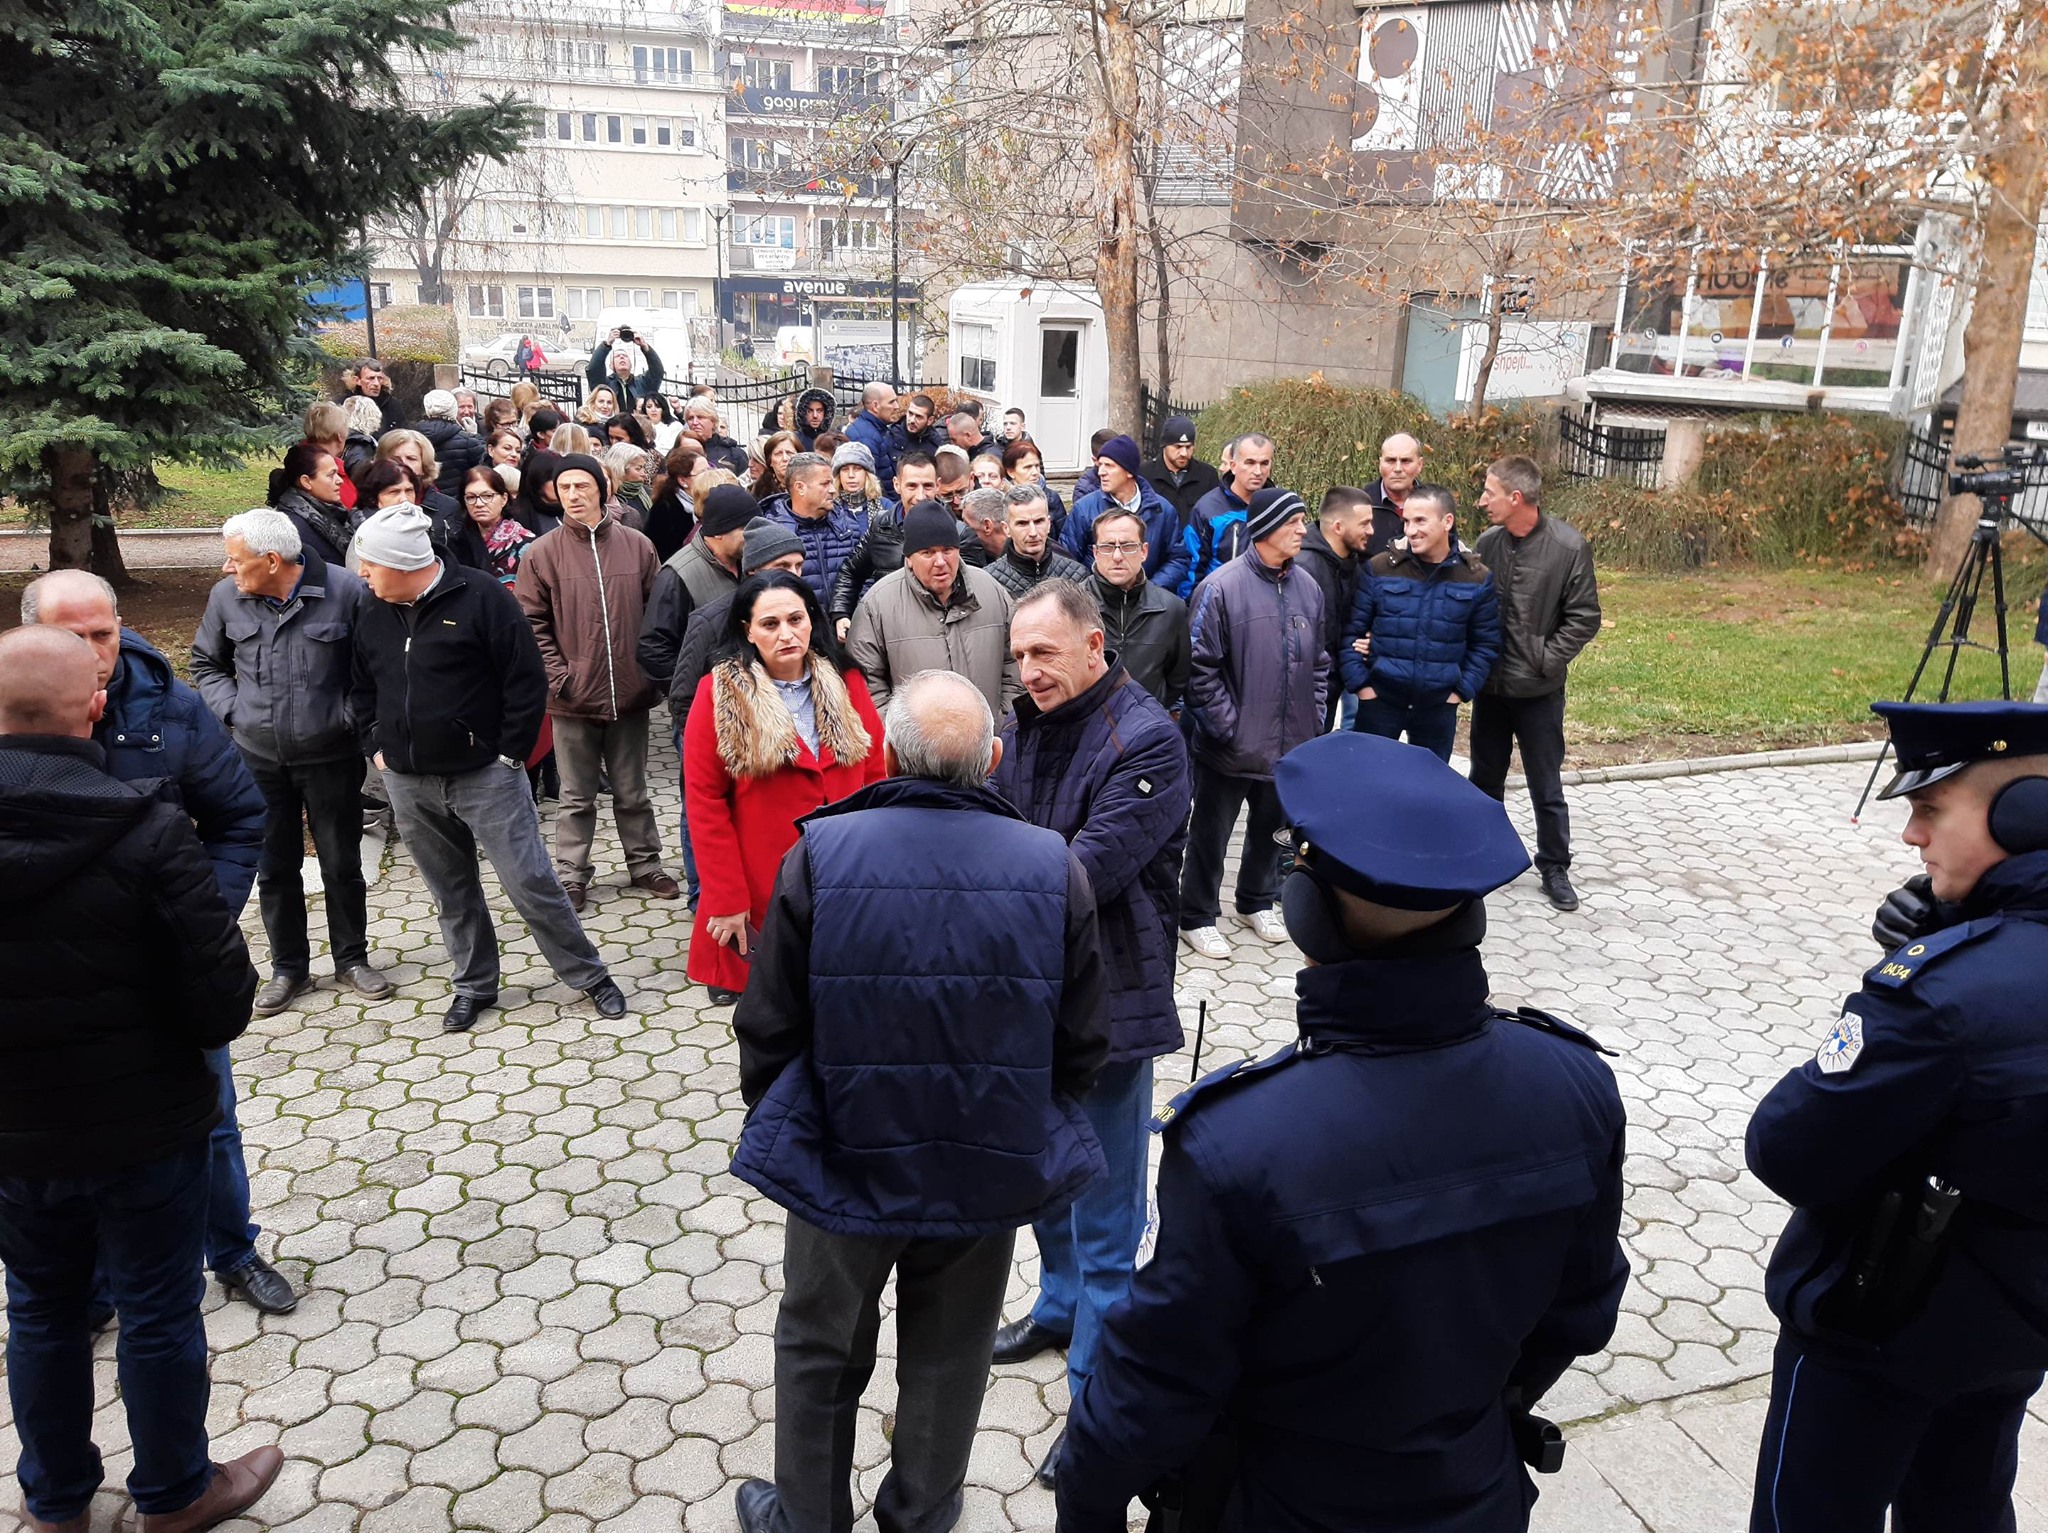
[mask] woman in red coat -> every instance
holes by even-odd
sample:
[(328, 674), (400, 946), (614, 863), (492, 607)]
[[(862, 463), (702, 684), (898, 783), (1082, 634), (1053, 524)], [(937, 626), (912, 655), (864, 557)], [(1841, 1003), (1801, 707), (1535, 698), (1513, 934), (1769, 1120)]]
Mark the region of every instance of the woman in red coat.
[(882, 724), (863, 679), (840, 650), (810, 585), (785, 571), (770, 570), (748, 578), (734, 593), (724, 624), (719, 659), (699, 686), (688, 717), (684, 741), (686, 812), (702, 888), (686, 972), (709, 989), (713, 1004), (730, 1004), (746, 984), (749, 944), (757, 939), (781, 862), (798, 838), (798, 819), (883, 777)]

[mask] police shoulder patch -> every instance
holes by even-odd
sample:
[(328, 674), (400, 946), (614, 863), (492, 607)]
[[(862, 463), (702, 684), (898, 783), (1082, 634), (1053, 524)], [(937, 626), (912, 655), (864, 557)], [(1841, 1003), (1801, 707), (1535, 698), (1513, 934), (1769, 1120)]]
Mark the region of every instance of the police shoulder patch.
[(1815, 1063), (1824, 1074), (1845, 1073), (1853, 1067), (1864, 1047), (1863, 1018), (1846, 1009), (1816, 1051)]
[(1150, 1132), (1161, 1133), (1183, 1118), (1206, 1096), (1212, 1097), (1221, 1089), (1253, 1079), (1285, 1066), (1302, 1056), (1297, 1043), (1261, 1060), (1243, 1059), (1209, 1073), (1178, 1095), (1149, 1122)]
[(2000, 917), (1965, 922), (1913, 940), (1889, 953), (1884, 960), (1865, 973), (1867, 983), (1889, 989), (1903, 989), (1934, 960), (1988, 934), (2002, 924)]

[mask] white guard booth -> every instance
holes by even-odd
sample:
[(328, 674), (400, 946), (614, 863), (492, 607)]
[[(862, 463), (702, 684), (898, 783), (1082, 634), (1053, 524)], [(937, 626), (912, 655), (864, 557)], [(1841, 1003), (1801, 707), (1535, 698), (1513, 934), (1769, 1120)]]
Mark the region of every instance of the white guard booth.
[(1015, 278), (966, 284), (955, 290), (948, 301), (949, 386), (982, 399), (987, 434), (997, 436), (1002, 411), (1014, 406), (1025, 410), (1027, 430), (1040, 449), (1046, 473), (1075, 473), (1087, 464), (1090, 435), (1107, 420), (1108, 365), (1104, 314), (1092, 287)]

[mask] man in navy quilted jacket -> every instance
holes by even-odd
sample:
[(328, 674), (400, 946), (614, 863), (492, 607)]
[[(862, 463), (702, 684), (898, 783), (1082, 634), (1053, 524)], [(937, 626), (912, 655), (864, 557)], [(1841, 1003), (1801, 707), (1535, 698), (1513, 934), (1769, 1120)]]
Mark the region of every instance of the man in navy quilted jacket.
[(1373, 557), (1359, 586), (1338, 654), (1345, 686), (1359, 698), (1355, 730), (1426, 747), (1447, 762), (1452, 752), (1459, 704), (1477, 695), (1499, 655), (1501, 641), (1499, 604), (1494, 580), (1486, 567), (1464, 549), (1456, 534), (1454, 496), (1442, 485), (1422, 484), (1411, 490), (1401, 512), (1405, 540)]
[(986, 698), (962, 676), (928, 669), (899, 683), (888, 702), (884, 750), (891, 776), (808, 816), (779, 872), (748, 984), (735, 1016), (742, 1095), (749, 1109), (732, 1172), (789, 1210), (775, 1345), (775, 1479), (744, 1481), (735, 1500), (744, 1533), (795, 1533), (850, 1528), (856, 1410), (876, 1361), (881, 1294), (895, 1274), (898, 1394), (889, 1468), (873, 1506), (881, 1529), (945, 1530), (956, 1524), (1018, 1227), (1060, 1216), (1103, 1170), (1103, 1154), (1080, 1104), (1107, 1056), (1101, 940), (1088, 872), (1058, 832), (1032, 824), (985, 783), (1002, 756)]

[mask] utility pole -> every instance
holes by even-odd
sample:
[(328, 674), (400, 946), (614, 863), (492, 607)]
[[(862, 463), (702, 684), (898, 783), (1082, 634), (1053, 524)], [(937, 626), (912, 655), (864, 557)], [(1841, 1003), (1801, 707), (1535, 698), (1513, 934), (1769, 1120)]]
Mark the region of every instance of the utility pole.
[(724, 228), (729, 212), (729, 208), (719, 208), (712, 211), (712, 216), (716, 229), (716, 271), (713, 296), (715, 318), (720, 352), (724, 349), (726, 338), (726, 319), (723, 298), (724, 260)]
[(873, 162), (888, 169), (890, 177), (889, 193), (891, 262), (889, 295), (891, 339), (890, 379), (892, 387), (901, 389), (900, 308), (900, 255), (899, 198), (901, 169), (912, 154), (913, 143), (890, 135), (876, 138), (872, 147)]
[(374, 293), (371, 281), (371, 258), (366, 225), (359, 226), (363, 238), (364, 256), (362, 276), (364, 297), (367, 353), (373, 358), (378, 355), (376, 332)]

